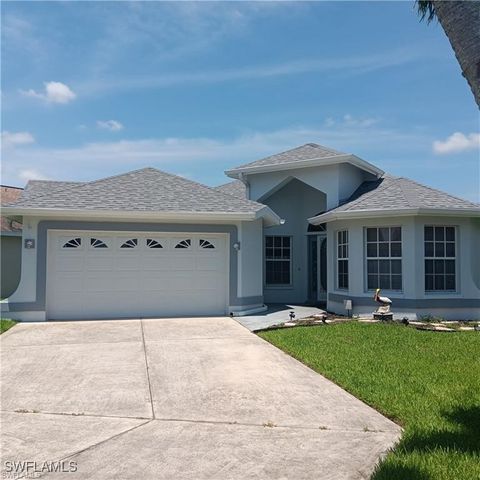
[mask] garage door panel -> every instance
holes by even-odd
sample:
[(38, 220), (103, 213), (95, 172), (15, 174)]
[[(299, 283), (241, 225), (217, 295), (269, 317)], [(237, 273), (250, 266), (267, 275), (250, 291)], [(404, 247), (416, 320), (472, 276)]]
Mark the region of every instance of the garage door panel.
[(62, 271), (66, 272), (70, 271), (75, 272), (82, 271), (84, 267), (84, 255), (77, 255), (72, 256), (64, 255), (58, 256), (60, 257), (56, 259), (54, 268), (58, 271)]
[[(70, 232), (66, 234), (55, 233), (49, 235), (49, 253), (47, 273), (47, 318), (67, 319), (72, 318), (137, 318), (141, 317), (225, 314), (228, 288), (228, 259), (225, 236), (208, 234), (157, 235), (149, 233), (130, 234), (83, 232)], [(74, 246), (63, 247), (68, 242)], [(186, 248), (174, 248), (180, 244)], [(130, 246), (122, 248), (126, 243)]]
[(225, 271), (225, 266), (223, 258), (217, 256), (213, 257), (212, 255), (207, 257), (197, 257), (195, 261), (196, 270), (202, 271)]
[(57, 292), (82, 292), (83, 288), (83, 280), (82, 276), (77, 275), (74, 271), (69, 274), (62, 272), (58, 274), (58, 285)]
[(89, 256), (87, 255), (85, 259), (85, 267), (86, 271), (106, 271), (110, 272), (115, 264), (115, 259), (111, 256), (108, 257), (104, 256)]
[(143, 270), (152, 271), (164, 271), (171, 270), (173, 263), (173, 259), (167, 254), (159, 256), (156, 255), (152, 256), (148, 255), (142, 257), (140, 265)]
[(117, 271), (127, 270), (132, 271), (139, 271), (139, 255), (125, 254), (127, 255), (115, 255), (115, 264), (114, 269)]

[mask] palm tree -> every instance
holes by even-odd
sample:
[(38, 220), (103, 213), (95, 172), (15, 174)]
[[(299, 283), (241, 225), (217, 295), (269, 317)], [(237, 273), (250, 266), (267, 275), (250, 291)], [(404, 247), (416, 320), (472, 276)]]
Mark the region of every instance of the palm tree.
[(462, 70), (463, 76), (467, 79), (477, 104), (480, 108), (480, 2), (475, 0), (469, 1), (456, 1), (434, 0), (431, 1), (421, 0), (416, 1), (418, 12), (422, 20), (426, 19), (428, 24), (435, 18), (437, 18), (445, 32), (450, 42)]

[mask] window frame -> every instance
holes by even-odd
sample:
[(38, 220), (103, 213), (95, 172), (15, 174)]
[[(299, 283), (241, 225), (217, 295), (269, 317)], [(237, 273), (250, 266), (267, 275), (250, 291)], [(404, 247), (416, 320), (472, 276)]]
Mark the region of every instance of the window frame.
[[(263, 264), (264, 270), (264, 288), (271, 289), (278, 289), (293, 288), (293, 235), (264, 235), (263, 254), (264, 260)], [(267, 261), (289, 261), (289, 283), (267, 283)], [(273, 239), (278, 237), (289, 238), (290, 244), (290, 255), (289, 259), (280, 258), (276, 259), (270, 258), (267, 259), (266, 251), (267, 245), (267, 238), (271, 238)]]
[[(335, 232), (335, 241), (336, 263), (336, 289), (343, 291), (349, 291), (349, 279), (350, 275), (349, 264), (349, 229), (342, 229)], [(346, 262), (347, 268), (346, 278), (347, 282), (347, 286), (340, 286), (340, 262)], [(346, 256), (341, 258), (339, 255), (340, 247), (346, 246)], [(341, 244), (339, 238), (340, 234), (346, 234), (345, 242)], [(341, 274), (345, 277), (345, 272)]]
[[(423, 262), (423, 287), (425, 295), (443, 295), (458, 294), (460, 290), (459, 287), (460, 280), (459, 271), (459, 230), (458, 225), (444, 224), (435, 224), (429, 223), (423, 225), (423, 240), (422, 244)], [(427, 277), (426, 264), (427, 260), (444, 260), (454, 260), (454, 273), (455, 289), (435, 289), (427, 290), (426, 285), (426, 275)], [(444, 228), (444, 240), (441, 242), (444, 246), (444, 256), (435, 256), (435, 228)], [(446, 228), (454, 228), (454, 257), (446, 257), (446, 245), (448, 241), (446, 239)], [(433, 238), (429, 242), (433, 243), (433, 256), (427, 256), (425, 251), (426, 239), (425, 231), (427, 227), (433, 227)], [(445, 282), (446, 276), (447, 274), (444, 269), (443, 277)], [(434, 284), (435, 287), (435, 273), (432, 273)]]
[[(400, 294), (404, 293), (404, 260), (404, 247), (403, 243), (404, 235), (403, 226), (398, 224), (392, 225), (378, 225), (364, 226), (364, 283), (364, 292), (373, 292), (377, 288), (390, 292)], [(400, 275), (401, 279), (401, 286), (399, 289), (395, 288), (375, 287), (369, 289), (368, 280), (369, 273), (368, 270), (368, 260), (387, 260), (389, 261), (396, 260), (400, 261), (400, 274), (392, 274), (391, 263), (390, 266), (390, 270), (388, 274), (390, 278), (390, 286), (392, 283), (392, 275)], [(379, 256), (379, 244), (384, 242), (380, 242), (379, 237), (379, 230), (386, 227), (389, 231), (389, 238), (388, 242), (389, 248), (389, 256)], [(391, 237), (391, 230), (394, 228), (400, 228), (400, 240), (393, 243), (400, 243), (401, 255), (399, 256), (391, 256), (391, 246), (392, 242)], [(368, 243), (375, 243), (377, 246), (377, 256), (373, 257), (368, 257)], [(368, 242), (368, 229), (377, 229), (377, 240), (374, 242)], [(380, 270), (377, 274), (380, 281)]]

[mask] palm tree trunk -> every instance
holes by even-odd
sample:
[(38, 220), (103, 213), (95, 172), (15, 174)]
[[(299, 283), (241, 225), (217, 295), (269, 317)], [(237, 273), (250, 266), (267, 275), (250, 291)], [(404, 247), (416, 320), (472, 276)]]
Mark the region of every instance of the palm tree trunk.
[(433, 0), (436, 15), (450, 42), (462, 70), (463, 76), (467, 79), (478, 106), (480, 107), (480, 2), (476, 1), (455, 1)]

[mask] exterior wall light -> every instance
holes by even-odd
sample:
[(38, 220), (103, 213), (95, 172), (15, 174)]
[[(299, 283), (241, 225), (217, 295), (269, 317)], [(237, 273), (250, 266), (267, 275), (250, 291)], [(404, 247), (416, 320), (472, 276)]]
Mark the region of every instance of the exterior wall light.
[(280, 225), (284, 225), (286, 222), (286, 220), (284, 219), (280, 219)]
[(241, 250), (240, 249), (240, 242), (236, 242), (233, 244), (233, 248), (237, 251)]

